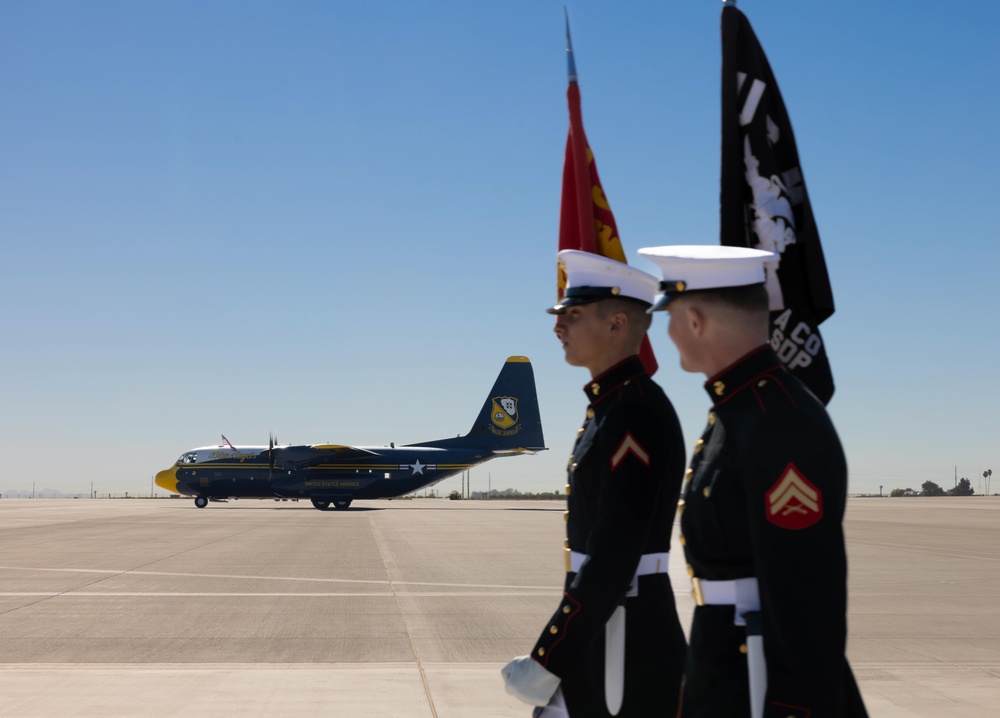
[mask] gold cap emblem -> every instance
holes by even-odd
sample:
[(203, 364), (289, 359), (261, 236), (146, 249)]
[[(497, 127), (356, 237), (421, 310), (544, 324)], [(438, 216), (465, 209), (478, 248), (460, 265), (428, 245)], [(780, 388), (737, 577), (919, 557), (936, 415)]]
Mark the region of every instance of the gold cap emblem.
[(597, 382), (593, 382), (590, 387), (592, 392), (595, 396), (599, 394), (600, 390), (600, 386)]
[(718, 396), (722, 396), (725, 391), (725, 384), (721, 381), (717, 381), (713, 383), (713, 387), (714, 393)]

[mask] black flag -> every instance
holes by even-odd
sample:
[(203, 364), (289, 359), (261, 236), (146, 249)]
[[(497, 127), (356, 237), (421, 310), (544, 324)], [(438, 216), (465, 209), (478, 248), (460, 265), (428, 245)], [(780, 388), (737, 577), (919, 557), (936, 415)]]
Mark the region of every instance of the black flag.
[(768, 269), (767, 285), (771, 311), (771, 344), (786, 367), (801, 379), (820, 400), (827, 404), (835, 388), (819, 325), (835, 311), (825, 262), (800, 165), (792, 128), (778, 87), (766, 57), (746, 17), (734, 6), (725, 6), (722, 12), (722, 155), (720, 205), (721, 244), (765, 249), (779, 253), (781, 258)]

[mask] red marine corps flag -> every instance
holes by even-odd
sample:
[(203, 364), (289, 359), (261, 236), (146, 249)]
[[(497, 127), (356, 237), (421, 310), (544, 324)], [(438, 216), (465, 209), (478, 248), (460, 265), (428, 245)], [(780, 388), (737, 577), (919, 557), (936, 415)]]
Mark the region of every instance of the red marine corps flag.
[(766, 57), (746, 17), (729, 1), (722, 11), (722, 127), (720, 217), (721, 244), (757, 248), (777, 252), (781, 257), (768, 265), (767, 285), (771, 312), (771, 345), (787, 368), (801, 379), (825, 405), (834, 393), (833, 377), (818, 326), (835, 311), (825, 261), (798, 157), (793, 131), (779, 89)]
[[(583, 129), (580, 95), (572, 49), (567, 15), (566, 30), (569, 86), (567, 92), (570, 121), (564, 164), (558, 250), (573, 249), (597, 254), (628, 264), (619, 238), (616, 223), (600, 182), (595, 162)], [(640, 356), (647, 371), (651, 376), (657, 371), (658, 366), (647, 335), (643, 340)], [(557, 297), (561, 298), (566, 285), (565, 272), (559, 267), (557, 284), (558, 290)]]

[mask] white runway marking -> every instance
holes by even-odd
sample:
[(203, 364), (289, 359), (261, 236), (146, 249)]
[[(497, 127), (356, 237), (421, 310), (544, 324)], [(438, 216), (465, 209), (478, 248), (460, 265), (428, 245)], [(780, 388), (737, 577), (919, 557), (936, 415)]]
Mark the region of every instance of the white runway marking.
[(532, 591), (550, 591), (562, 589), (562, 585), (540, 586), (423, 582), (394, 581), (373, 579), (353, 579), (263, 576), (228, 574), (207, 574), (129, 570), (69, 568), (43, 568), (19, 566), (0, 566), (0, 570), (81, 573), (95, 573), (109, 575), (156, 576), (274, 581), (295, 581), (320, 583), (367, 584), (406, 586), (416, 586), (495, 590)]
[(367, 593), (363, 592), (353, 593), (348, 592), (336, 593), (319, 592), (313, 593), (258, 593), (236, 592), (104, 592), (82, 591), (68, 591), (66, 592), (0, 592), (0, 597), (32, 596), (53, 597), (189, 597), (392, 597), (393, 593)]
[(539, 592), (423, 592), (419, 593), (399, 592), (395, 593), (389, 592), (372, 593), (368, 592), (301, 592), (297, 593), (277, 592), (153, 592), (75, 591), (71, 590), (63, 592), (0, 592), (0, 597), (136, 597), (286, 597), (290, 598), (303, 597), (391, 597), (395, 596), (409, 598), (432, 597), (482, 597), (487, 596), (524, 597), (539, 597)]

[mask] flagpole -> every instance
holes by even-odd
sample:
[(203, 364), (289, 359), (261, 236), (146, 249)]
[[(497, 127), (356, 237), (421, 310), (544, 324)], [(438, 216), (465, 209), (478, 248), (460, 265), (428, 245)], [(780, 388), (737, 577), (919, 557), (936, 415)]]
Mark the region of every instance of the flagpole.
[[(598, 252), (592, 205), (592, 187), (586, 141), (584, 136), (578, 80), (571, 40), (568, 15), (568, 10), (564, 5), (564, 12), (566, 20), (566, 41), (568, 85), (567, 92), (568, 107), (570, 116), (570, 136), (568, 140), (568, 152), (572, 153), (573, 159), (572, 168), (578, 228), (580, 235), (578, 249), (594, 253)], [(574, 139), (574, 128), (578, 128), (579, 136)]]
[(577, 75), (571, 39), (567, 5), (564, 7), (566, 35), (567, 68), (568, 82), (571, 84), (577, 84)]

